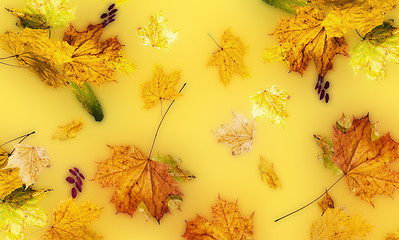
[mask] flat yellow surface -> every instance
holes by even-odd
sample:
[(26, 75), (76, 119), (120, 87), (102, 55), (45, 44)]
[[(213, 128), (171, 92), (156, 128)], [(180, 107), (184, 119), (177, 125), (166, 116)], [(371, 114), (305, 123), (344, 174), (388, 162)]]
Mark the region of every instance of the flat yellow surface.
[[(55, 189), (39, 202), (52, 220), (52, 214), (60, 202), (70, 197), (70, 185), (65, 181), (70, 167), (78, 167), (86, 176), (82, 192), (76, 199), (78, 203), (89, 201), (104, 207), (102, 215), (90, 227), (107, 240), (150, 239), (171, 240), (180, 239), (185, 230), (185, 220), (193, 220), (197, 213), (207, 218), (211, 217), (211, 206), (216, 202), (218, 194), (228, 201), (237, 201), (244, 217), (254, 212), (254, 239), (267, 240), (309, 239), (312, 222), (320, 218), (321, 212), (317, 203), (275, 224), (275, 219), (309, 202), (319, 195), (340, 176), (335, 176), (318, 161), (317, 156), (321, 152), (312, 134), (332, 135), (332, 125), (343, 115), (361, 117), (368, 113), (372, 122), (379, 121), (378, 128), (381, 135), (390, 132), (394, 140), (399, 141), (399, 98), (399, 65), (389, 64), (388, 78), (382, 82), (369, 81), (364, 73), (355, 75), (347, 57), (337, 56), (334, 60), (334, 70), (328, 73), (326, 78), (330, 81), (330, 103), (320, 102), (314, 88), (317, 79), (313, 63), (302, 77), (296, 73), (289, 73), (288, 67), (282, 63), (263, 63), (262, 56), (265, 49), (277, 44), (276, 39), (269, 35), (277, 26), (281, 18), (289, 15), (258, 0), (151, 0), (143, 1), (131, 0), (120, 5), (115, 21), (104, 30), (104, 39), (116, 35), (124, 47), (125, 57), (137, 65), (137, 70), (127, 75), (118, 72), (115, 76), (118, 82), (93, 87), (103, 107), (105, 118), (101, 123), (95, 122), (78, 103), (70, 88), (50, 89), (28, 70), (0, 65), (1, 112), (0, 129), (0, 144), (35, 129), (36, 133), (24, 142), (47, 149), (52, 160), (52, 168), (43, 170), (35, 187)], [(186, 81), (187, 85), (166, 117), (154, 148), (154, 153), (170, 154), (183, 160), (183, 168), (196, 175), (196, 179), (179, 185), (184, 194), (182, 210), (166, 214), (159, 224), (152, 218), (148, 222), (140, 212), (131, 217), (126, 214), (115, 214), (115, 206), (109, 202), (113, 193), (113, 188), (101, 188), (97, 183), (87, 180), (93, 178), (96, 171), (96, 162), (109, 158), (111, 153), (106, 145), (135, 145), (148, 154), (161, 115), (160, 106), (147, 110), (143, 108), (144, 102), (141, 96), (141, 86), (152, 78), (154, 64), (162, 65), (166, 74), (181, 69), (181, 80), (179, 87)], [(213, 132), (220, 124), (232, 122), (232, 110), (251, 118), (252, 105), (247, 98), (276, 84), (292, 96), (287, 105), (288, 117), (284, 126), (273, 125), (266, 119), (257, 120), (253, 150), (238, 157), (232, 157), (229, 146), (217, 143)], [(363, 215), (375, 228), (366, 236), (368, 240), (383, 239), (384, 234), (398, 230), (399, 191), (392, 197), (376, 197), (375, 209), (349, 192), (345, 179), (329, 191), (338, 207), (344, 207), (350, 215)], [(220, 82), (217, 67), (206, 67), (209, 57), (217, 48), (208, 33), (218, 41), (225, 30), (230, 27), (234, 35), (239, 36), (248, 49), (244, 59), (251, 76), (245, 79), (235, 75), (227, 88)], [(171, 30), (179, 30), (177, 39), (172, 43), (170, 52), (141, 45), (136, 28), (148, 25), (149, 17), (160, 11), (166, 16)], [(73, 24), (78, 30), (99, 22), (99, 17), (110, 3), (97, 0), (70, 0), (70, 6), (77, 8)], [(273, 163), (283, 188), (274, 191), (261, 181), (258, 168), (260, 154)], [(62, 142), (50, 139), (58, 127), (81, 117), (86, 125), (76, 138)], [(17, 19), (3, 10), (0, 16), (0, 32), (21, 30), (15, 25)], [(25, 7), (24, 1), (2, 0), (0, 7)], [(28, 239), (39, 239), (44, 232), (33, 227), (28, 229)], [(351, 32), (348, 36), (349, 49), (361, 39)], [(52, 39), (61, 40), (64, 28), (52, 31)], [(398, 16), (399, 10), (394, 10), (388, 16)], [(0, 58), (10, 55), (1, 49)], [(10, 151), (13, 146), (7, 145), (6, 150)], [(394, 163), (393, 168), (399, 169), (399, 165)], [(18, 64), (15, 59), (8, 63)]]

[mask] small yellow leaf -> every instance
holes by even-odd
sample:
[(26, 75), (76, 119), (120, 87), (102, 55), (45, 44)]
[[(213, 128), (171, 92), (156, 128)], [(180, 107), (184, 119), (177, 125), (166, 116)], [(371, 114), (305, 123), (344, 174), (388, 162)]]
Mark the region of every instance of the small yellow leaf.
[(77, 133), (83, 128), (84, 124), (82, 121), (82, 119), (78, 119), (78, 120), (73, 121), (68, 124), (62, 126), (58, 126), (58, 129), (56, 133), (51, 137), (52, 139), (65, 140), (67, 139), (76, 137)]
[(288, 115), (286, 111), (285, 112), (285, 107), (286, 103), (290, 97), (288, 93), (284, 90), (280, 90), (277, 86), (273, 86), (268, 89), (257, 93), (256, 95), (249, 97), (249, 101), (253, 102), (253, 106), (252, 113), (255, 118), (258, 118), (262, 116), (266, 116), (273, 124), (284, 124), (285, 120)]
[(165, 74), (161, 66), (156, 65), (153, 73), (153, 77), (151, 81), (145, 83), (142, 88), (142, 96), (145, 102), (144, 108), (148, 109), (154, 106), (159, 102), (163, 100), (172, 100), (181, 95), (175, 88), (177, 83), (180, 78), (180, 71), (176, 71), (168, 75)]
[(276, 174), (273, 167), (273, 163), (268, 162), (265, 158), (261, 156), (260, 159), (260, 163), (258, 167), (260, 172), (262, 181), (266, 182), (272, 189), (282, 188), (282, 186), (279, 179)]
[(399, 231), (395, 231), (397, 232), (389, 234), (386, 235), (384, 240), (399, 240)]
[(248, 70), (243, 61), (243, 57), (246, 52), (246, 48), (242, 42), (238, 37), (233, 36), (230, 29), (227, 29), (224, 33), (222, 37), (222, 44), (218, 45), (219, 49), (213, 53), (208, 62), (207, 66), (217, 66), (219, 69), (219, 76), (224, 85), (227, 86), (230, 82), (233, 73), (237, 73), (242, 77), (248, 77)]
[(323, 214), (324, 214), (326, 210), (330, 208), (334, 208), (334, 202), (330, 195), (329, 195), (327, 191), (324, 196), (323, 200), (319, 201), (318, 204), (321, 209)]
[(0, 170), (0, 200), (2, 200), (8, 195), (16, 189), (22, 187), (23, 183), (20, 179), (18, 174), (19, 172), (19, 168), (7, 168), (9, 169), (4, 169)]
[(45, 149), (37, 147), (33, 147), (28, 145), (16, 144), (15, 147), (15, 152), (9, 157), (9, 161), (7, 167), (8, 168), (19, 168), (19, 176), (20, 178), (26, 186), (26, 188), (32, 184), (37, 181), (39, 173), (41, 169), (50, 167), (50, 160)]
[(150, 23), (146, 26), (142, 28), (140, 26), (138, 29), (138, 35), (143, 45), (152, 47), (163, 50), (170, 50), (170, 43), (177, 38), (177, 31), (172, 31), (167, 29), (167, 20), (163, 17), (161, 13), (158, 13), (154, 16), (150, 16)]

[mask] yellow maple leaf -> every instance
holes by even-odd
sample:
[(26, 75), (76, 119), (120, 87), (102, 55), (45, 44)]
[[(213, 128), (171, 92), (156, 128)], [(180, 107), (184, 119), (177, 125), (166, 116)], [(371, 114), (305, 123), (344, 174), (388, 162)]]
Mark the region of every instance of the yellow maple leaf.
[(20, 179), (19, 176), (19, 168), (9, 168), (5, 169), (1, 169), (0, 172), (0, 200), (2, 200), (8, 195), (16, 189), (22, 187), (23, 183)]
[(146, 46), (150, 46), (158, 49), (165, 50), (170, 50), (170, 43), (177, 38), (177, 31), (168, 30), (167, 25), (167, 21), (165, 17), (164, 18), (160, 12), (155, 15), (150, 17), (150, 23), (146, 26), (141, 28), (140, 26), (137, 30), (140, 39), (142, 44)]
[(312, 224), (311, 233), (311, 240), (322, 240), (326, 239), (343, 240), (353, 240), (355, 239), (362, 240), (369, 231), (374, 227), (368, 223), (362, 216), (348, 216), (345, 212), (340, 209), (332, 208), (328, 208), (322, 216), (320, 220), (316, 221)]
[(82, 121), (82, 119), (78, 119), (78, 120), (73, 121), (68, 124), (62, 126), (58, 126), (58, 129), (56, 133), (55, 132), (51, 138), (54, 139), (65, 140), (70, 138), (74, 138), (79, 131), (83, 128), (84, 124)]
[(333, 68), (333, 60), (336, 54), (340, 54), (348, 56), (347, 47), (347, 43), (343, 37), (336, 37), (328, 38), (327, 35), (326, 28), (322, 25), (324, 18), (324, 14), (320, 9), (308, 7), (297, 7), (297, 15), (282, 19), (279, 26), (272, 35), (278, 38), (281, 45), (281, 49), (277, 49), (267, 50), (267, 52), (272, 51), (271, 53), (266, 53), (266, 60), (273, 60), (268, 56), (274, 56), (274, 60), (286, 62), (290, 64), (290, 71), (296, 71), (302, 75), (308, 66), (310, 59), (314, 61), (318, 72), (320, 76), (324, 77), (328, 71)]
[(230, 82), (233, 74), (236, 73), (243, 77), (248, 77), (248, 70), (243, 61), (243, 57), (246, 52), (246, 48), (242, 42), (238, 37), (233, 36), (230, 29), (227, 29), (224, 33), (222, 37), (222, 41), (221, 45), (217, 44), (219, 48), (216, 52), (213, 53), (208, 62), (207, 66), (217, 66), (219, 69), (219, 75), (220, 79), (226, 87)]
[(266, 182), (272, 189), (282, 188), (282, 186), (279, 179), (276, 174), (274, 170), (273, 163), (271, 163), (261, 156), (260, 159), (260, 163), (258, 167), (260, 172), (262, 181)]
[(208, 220), (203, 217), (198, 215), (193, 221), (186, 221), (186, 231), (182, 237), (188, 240), (210, 239), (231, 240), (249, 240), (253, 239), (253, 213), (248, 217), (242, 217), (238, 208), (237, 202), (233, 203), (225, 201), (219, 195), (217, 202), (212, 208), (212, 220)]
[(252, 142), (254, 137), (255, 131), (255, 119), (247, 120), (243, 114), (235, 113), (233, 112), (233, 124), (222, 124), (214, 133), (217, 138), (218, 143), (223, 143), (231, 145), (232, 151), (232, 155), (239, 155), (244, 152), (248, 152), (252, 147)]
[(1, 47), (9, 52), (16, 57), (20, 65), (25, 67), (39, 76), (42, 81), (49, 86), (54, 87), (67, 86), (67, 81), (64, 75), (57, 70), (56, 65), (68, 62), (72, 60), (71, 58), (74, 48), (69, 45), (65, 42), (60, 42), (54, 41), (48, 38), (48, 33), (46, 30), (25, 28), (24, 30), (18, 33), (10, 32), (6, 32), (0, 36)]
[(273, 124), (284, 124), (285, 120), (289, 114), (285, 111), (285, 107), (286, 103), (290, 97), (288, 93), (284, 90), (280, 90), (277, 86), (273, 86), (263, 91), (259, 92), (255, 95), (250, 97), (249, 101), (253, 102), (252, 114), (256, 119), (262, 116), (266, 116)]
[(19, 177), (27, 187), (37, 181), (38, 176), (41, 169), (50, 167), (50, 160), (45, 149), (37, 147), (33, 147), (28, 145), (16, 144), (14, 153), (9, 157), (8, 164), (6, 168), (19, 168)]
[(175, 71), (168, 75), (165, 74), (161, 66), (155, 64), (152, 80), (145, 83), (142, 88), (142, 96), (145, 102), (144, 104), (144, 108), (150, 108), (154, 106), (159, 102), (163, 100), (172, 100), (181, 95), (175, 88), (177, 83), (180, 78), (180, 71)]
[(70, 45), (76, 47), (72, 57), (72, 61), (65, 64), (64, 71), (71, 79), (74, 82), (81, 86), (85, 81), (93, 83), (99, 86), (104, 83), (115, 81), (113, 76), (116, 64), (118, 64), (123, 56), (121, 56), (120, 51), (123, 45), (119, 43), (116, 36), (108, 39), (102, 42), (99, 40), (102, 34), (103, 28), (102, 24), (90, 25), (84, 30), (80, 32), (75, 29), (71, 24), (64, 34), (64, 41), (68, 42)]
[(101, 215), (102, 208), (99, 207), (89, 202), (88, 202), (79, 206), (77, 206), (73, 198), (68, 199), (68, 200), (61, 202), (57, 210), (54, 211), (54, 219), (53, 223), (50, 228), (42, 237), (42, 239), (47, 240), (64, 240), (68, 239), (81, 240), (97, 240), (102, 239), (102, 237), (88, 229), (88, 225), (97, 218)]

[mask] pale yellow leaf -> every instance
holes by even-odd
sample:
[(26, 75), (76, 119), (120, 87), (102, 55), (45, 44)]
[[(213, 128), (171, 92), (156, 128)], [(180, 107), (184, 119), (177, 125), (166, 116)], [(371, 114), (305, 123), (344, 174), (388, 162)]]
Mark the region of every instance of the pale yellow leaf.
[(282, 186), (279, 179), (276, 174), (274, 170), (273, 163), (271, 163), (261, 156), (260, 159), (260, 163), (258, 167), (259, 169), (262, 181), (266, 182), (272, 189), (282, 188)]
[(51, 137), (52, 139), (65, 140), (76, 137), (77, 133), (83, 128), (84, 124), (82, 121), (82, 119), (79, 119), (62, 126), (58, 126), (58, 128), (55, 134)]

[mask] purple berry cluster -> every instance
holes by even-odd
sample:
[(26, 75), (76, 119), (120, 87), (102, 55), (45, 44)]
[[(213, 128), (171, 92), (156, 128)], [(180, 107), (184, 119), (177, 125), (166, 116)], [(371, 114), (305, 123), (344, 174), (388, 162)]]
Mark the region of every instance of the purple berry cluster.
[(107, 27), (106, 26), (114, 21), (115, 21), (116, 12), (119, 10), (115, 8), (115, 4), (112, 4), (108, 7), (108, 11), (102, 14), (100, 18), (103, 19), (102, 25), (103, 23), (103, 28)]
[(77, 194), (77, 191), (82, 192), (82, 183), (83, 185), (82, 179), (84, 180), (85, 178), (83, 174), (79, 172), (79, 169), (75, 167), (68, 170), (74, 176), (68, 176), (66, 179), (67, 182), (71, 184), (74, 184), (73, 188), (71, 190), (71, 194), (73, 198), (76, 198)]
[(324, 99), (326, 103), (328, 103), (330, 98), (328, 93), (327, 92), (328, 89), (330, 85), (329, 81), (326, 81), (324, 84), (324, 77), (318, 75), (318, 79), (315, 88), (315, 90), (317, 90), (319, 96), (319, 100), (323, 100)]

